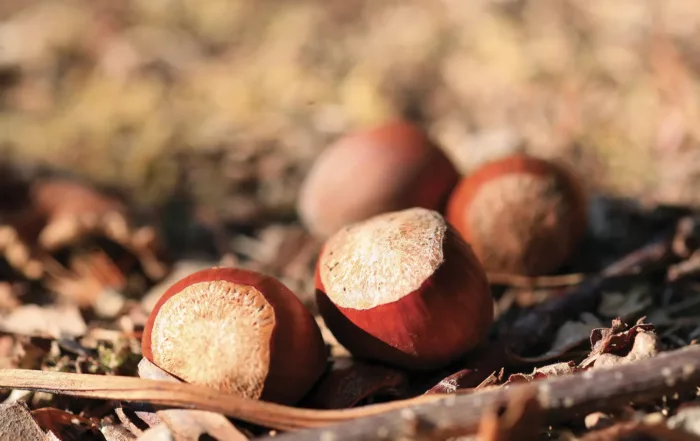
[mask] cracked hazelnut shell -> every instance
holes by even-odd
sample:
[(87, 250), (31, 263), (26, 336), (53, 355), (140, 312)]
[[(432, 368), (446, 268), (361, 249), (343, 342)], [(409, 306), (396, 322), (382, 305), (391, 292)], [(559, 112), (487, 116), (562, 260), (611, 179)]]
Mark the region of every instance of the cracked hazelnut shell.
[(487, 271), (535, 276), (549, 273), (561, 266), (574, 250), (586, 230), (586, 199), (582, 184), (572, 171), (559, 164), (542, 159), (523, 155), (513, 155), (484, 165), (458, 184), (448, 202), (446, 218), (472, 247)]
[(341, 229), (325, 243), (318, 262), (315, 275), (316, 295), (319, 310), (331, 332), (354, 356), (383, 362), (411, 369), (429, 369), (443, 366), (460, 357), (483, 341), (493, 320), (493, 302), (485, 273), (472, 250), (437, 212), (420, 208), (383, 214)]
[(303, 223), (318, 238), (325, 239), (344, 226), (382, 213), (416, 207), (421, 207), (441, 211), (451, 191), (459, 180), (459, 173), (441, 149), (436, 146), (420, 128), (405, 121), (395, 121), (345, 136), (323, 151), (310, 170), (301, 188), (297, 208)]
[(295, 295), (278, 280), (252, 271), (230, 268), (214, 268), (196, 272), (177, 282), (165, 292), (155, 306), (147, 321), (142, 338), (143, 355), (150, 361), (165, 371), (188, 382), (207, 386), (245, 397), (293, 405), (304, 396), (324, 371), (326, 366), (327, 351), (316, 322)]

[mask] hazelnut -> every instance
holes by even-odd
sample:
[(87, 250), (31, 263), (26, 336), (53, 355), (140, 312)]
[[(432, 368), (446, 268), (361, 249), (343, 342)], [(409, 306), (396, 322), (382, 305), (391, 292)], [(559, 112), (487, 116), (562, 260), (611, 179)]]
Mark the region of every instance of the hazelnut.
[(298, 212), (306, 227), (317, 237), (325, 239), (343, 226), (382, 213), (414, 207), (421, 207), (441, 211), (451, 191), (459, 179), (458, 172), (442, 150), (433, 144), (425, 133), (417, 127), (407, 122), (396, 121), (346, 136), (332, 145), (321, 154), (311, 169), (301, 188), (298, 204)]
[(425, 369), (440, 367), (460, 357), (484, 339), (493, 320), (493, 302), (485, 273), (471, 249), (437, 212), (421, 208), (414, 208), (380, 215), (346, 227), (332, 236), (324, 245), (316, 269), (316, 296), (320, 312), (332, 334), (356, 357), (371, 359), (408, 368)]
[(196, 272), (179, 281), (167, 290), (156, 304), (147, 321), (142, 338), (144, 356), (163, 370), (188, 382), (207, 386), (249, 398), (266, 400), (286, 404), (294, 404), (305, 395), (325, 369), (327, 354), (319, 329), (311, 315), (292, 292), (276, 279), (251, 271), (229, 268), (213, 268)]
[(586, 200), (580, 180), (563, 166), (542, 159), (521, 155), (514, 155), (484, 165), (459, 183), (449, 200), (446, 218), (471, 245), (487, 271), (529, 275), (541, 275), (551, 272), (561, 265), (571, 254), (586, 228)]

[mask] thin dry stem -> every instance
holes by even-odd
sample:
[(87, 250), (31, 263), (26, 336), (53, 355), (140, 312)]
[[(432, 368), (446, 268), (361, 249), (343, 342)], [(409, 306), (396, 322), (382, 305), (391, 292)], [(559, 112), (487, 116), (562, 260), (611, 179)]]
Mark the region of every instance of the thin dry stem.
[(1, 369), (0, 374), (0, 387), (38, 391), (88, 398), (142, 402), (165, 406), (187, 408), (217, 412), (245, 421), (263, 426), (281, 430), (290, 430), (323, 426), (405, 407), (411, 404), (436, 402), (441, 399), (439, 395), (423, 396), (412, 399), (345, 410), (327, 410), (321, 411), (296, 408), (219, 392), (214, 389), (184, 383), (178, 384), (155, 380), (149, 380), (132, 377), (80, 374), (17, 369)]
[[(415, 430), (450, 431), (457, 428), (475, 430), (486, 409), (506, 403), (526, 388), (537, 388), (536, 395), (549, 423), (561, 421), (579, 413), (610, 409), (623, 403), (649, 401), (670, 394), (692, 390), (700, 384), (700, 346), (690, 346), (638, 362), (525, 384), (467, 395), (425, 395), (411, 399), (344, 410), (318, 410), (302, 409), (239, 397), (204, 387), (128, 377), (89, 375), (14, 369), (0, 370), (0, 387), (42, 391), (91, 398), (144, 402), (165, 406), (190, 408), (215, 412), (267, 427), (283, 430), (318, 428), (360, 418), (333, 432), (343, 436), (336, 439), (365, 439), (382, 428), (388, 435), (399, 435), (406, 430), (406, 415), (410, 415), (409, 420), (420, 424), (408, 425)], [(300, 435), (306, 439), (323, 439), (326, 429)]]
[(537, 276), (533, 277), (507, 273), (487, 272), (487, 276), (491, 284), (504, 285), (516, 288), (551, 288), (571, 286), (579, 284), (585, 279), (586, 275), (582, 273), (576, 273), (551, 276)]

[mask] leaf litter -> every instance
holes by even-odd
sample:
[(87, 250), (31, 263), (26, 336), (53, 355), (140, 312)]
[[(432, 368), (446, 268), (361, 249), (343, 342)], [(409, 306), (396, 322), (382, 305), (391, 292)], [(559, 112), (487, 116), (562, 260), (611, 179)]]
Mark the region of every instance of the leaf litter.
[[(40, 163), (27, 174), (24, 163), (0, 176), (0, 367), (14, 369), (0, 374), (0, 439), (171, 440), (207, 436), (219, 439), (321, 437), (326, 426), (343, 422), (333, 439), (376, 439), (377, 429), (388, 436), (421, 439), (473, 437), (484, 440), (544, 439), (697, 439), (697, 342), (700, 338), (698, 291), (700, 229), (697, 214), (696, 107), (692, 92), (697, 75), (689, 54), (696, 40), (687, 33), (699, 16), (673, 1), (659, 6), (673, 40), (661, 32), (647, 45), (634, 46), (643, 32), (639, 4), (615, 11), (604, 2), (556, 4), (446, 5), (447, 11), (388, 6), (332, 4), (325, 19), (316, 18), (315, 6), (278, 12), (298, 40), (289, 39), (286, 55), (259, 24), (275, 14), (266, 9), (213, 12), (209, 5), (180, 4), (191, 15), (186, 33), (172, 23), (183, 23), (183, 11), (130, 1), (127, 7), (38, 1), (24, 6), (12, 1), (1, 7), (3, 36), (10, 30), (28, 38), (8, 39), (8, 50), (0, 56), (1, 107), (0, 144), (21, 155), (21, 161)], [(564, 272), (544, 279), (492, 274), (500, 315), (489, 343), (447, 369), (419, 374), (353, 361), (327, 331), (332, 367), (302, 408), (282, 408), (239, 400), (156, 375), (140, 378), (140, 333), (154, 301), (169, 283), (201, 267), (229, 264), (267, 272), (283, 280), (313, 310), (313, 265), (319, 245), (297, 224), (292, 211), (296, 190), (308, 165), (328, 140), (358, 121), (369, 122), (410, 106), (416, 89), (424, 92), (426, 123), (465, 171), (489, 155), (519, 149), (567, 158), (589, 173), (592, 188), (654, 202), (655, 207), (612, 198), (595, 199), (589, 241)], [(315, 65), (309, 60), (326, 51), (327, 34), (350, 41), (335, 60), (360, 60), (355, 68)], [(235, 57), (228, 40), (273, 61), (289, 55), (288, 72)], [(416, 26), (410, 52), (395, 51), (396, 25), (405, 18)], [(309, 105), (335, 95), (317, 75), (337, 75), (337, 106)], [(364, 37), (353, 40), (353, 15), (383, 18), (361, 26)], [(398, 70), (384, 62), (388, 46), (403, 67), (401, 81), (390, 81)], [(470, 8), (474, 23), (456, 31), (451, 19), (469, 15), (461, 8)], [(565, 69), (585, 57), (591, 75)], [(429, 65), (438, 48), (446, 58), (433, 69), (408, 68)], [(195, 106), (185, 98), (195, 94), (206, 98), (207, 105)], [(82, 145), (94, 150), (91, 157), (74, 154)], [(580, 26), (568, 26), (570, 15), (584, 17)], [(66, 182), (65, 171), (74, 169), (81, 178)], [(226, 119), (227, 111), (239, 116), (234, 125)], [(305, 85), (290, 95), (289, 83)], [(231, 82), (232, 65), (242, 83)], [(142, 23), (130, 28), (127, 16)], [(134, 143), (139, 149), (114, 148)]]

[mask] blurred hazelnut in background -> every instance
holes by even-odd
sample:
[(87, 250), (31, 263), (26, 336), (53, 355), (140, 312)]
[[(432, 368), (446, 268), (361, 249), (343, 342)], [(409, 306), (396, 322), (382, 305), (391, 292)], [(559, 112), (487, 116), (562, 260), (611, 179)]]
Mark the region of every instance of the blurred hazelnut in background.
[(441, 211), (450, 192), (459, 179), (459, 173), (441, 149), (431, 142), (428, 136), (419, 127), (404, 121), (394, 121), (372, 128), (358, 131), (342, 138), (322, 152), (309, 172), (301, 188), (298, 204), (298, 212), (304, 224), (318, 238), (326, 238), (345, 225), (382, 213), (414, 207), (420, 207)]
[(571, 255), (586, 229), (586, 199), (580, 178), (562, 165), (526, 155), (513, 155), (486, 164), (461, 181), (450, 198), (447, 210), (447, 219), (471, 245), (487, 271), (531, 275), (542, 275), (554, 271)]

